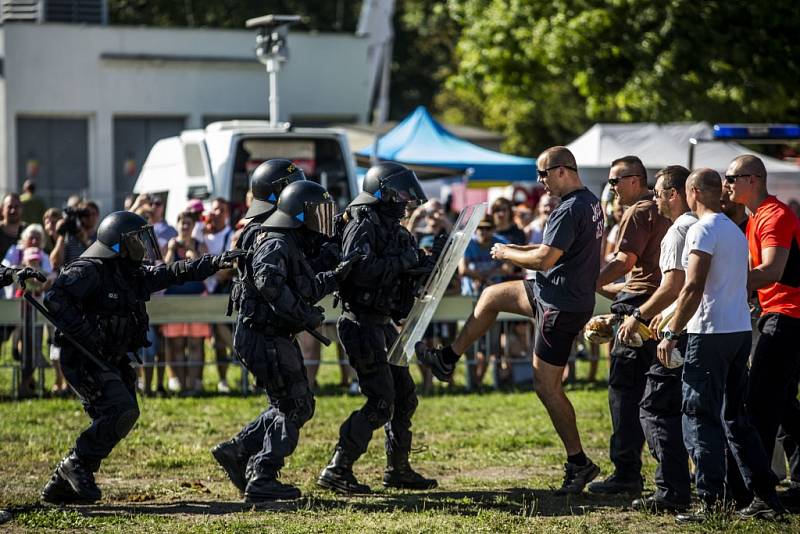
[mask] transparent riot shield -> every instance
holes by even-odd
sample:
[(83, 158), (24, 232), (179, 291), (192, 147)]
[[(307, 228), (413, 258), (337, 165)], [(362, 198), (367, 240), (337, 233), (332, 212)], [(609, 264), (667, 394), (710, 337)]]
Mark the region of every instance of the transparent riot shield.
[(414, 355), (414, 344), (421, 340), (455, 272), (469, 242), (487, 209), (486, 202), (465, 207), (461, 212), (432, 272), (429, 276), (421, 294), (416, 300), (402, 327), (398, 338), (391, 348), (388, 357), (389, 364), (408, 367), (410, 357)]

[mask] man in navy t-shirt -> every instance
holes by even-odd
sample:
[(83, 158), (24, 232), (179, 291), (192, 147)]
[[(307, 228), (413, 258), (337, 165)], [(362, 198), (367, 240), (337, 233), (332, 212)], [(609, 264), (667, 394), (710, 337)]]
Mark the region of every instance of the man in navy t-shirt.
[(535, 389), (546, 408), (567, 452), (566, 474), (559, 494), (580, 493), (586, 484), (599, 475), (599, 468), (584, 454), (576, 424), (574, 409), (561, 388), (561, 378), (575, 338), (591, 317), (594, 308), (596, 283), (599, 272), (604, 220), (599, 199), (585, 188), (578, 174), (575, 158), (566, 147), (548, 148), (537, 160), (537, 171), (547, 193), (561, 197), (561, 204), (552, 213), (546, 225), (542, 245), (495, 244), (492, 249), (492, 256), (522, 268), (537, 271), (534, 280), (516, 280), (490, 286), (483, 292), (467, 322), (455, 341), (447, 347), (430, 349), (420, 342), (415, 347), (418, 359), (429, 366), (440, 381), (449, 379), (461, 354), (490, 328), (500, 312), (508, 312), (536, 318), (536, 332), (533, 358)]

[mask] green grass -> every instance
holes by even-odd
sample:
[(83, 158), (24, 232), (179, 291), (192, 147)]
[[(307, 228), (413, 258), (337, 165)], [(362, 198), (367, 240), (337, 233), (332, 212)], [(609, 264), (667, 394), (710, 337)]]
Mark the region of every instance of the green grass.
[[(214, 396), (186, 399), (141, 399), (142, 416), (134, 430), (111, 455), (97, 475), (104, 499), (95, 505), (60, 508), (40, 505), (37, 496), (53, 469), (88, 420), (75, 399), (50, 399), (0, 403), (0, 507), (12, 509), (14, 520), (1, 526), (2, 531), (195, 532), (495, 532), (800, 532), (800, 517), (783, 523), (741, 522), (721, 514), (699, 527), (678, 527), (671, 516), (645, 514), (628, 509), (628, 500), (587, 495), (568, 498), (555, 497), (552, 492), (561, 482), (564, 453), (542, 406), (531, 392), (464, 394), (456, 391), (422, 398), (414, 422), (415, 453), (411, 461), (422, 473), (439, 478), (440, 489), (419, 493), (384, 491), (379, 484), (384, 463), (382, 432), (377, 432), (368, 452), (356, 465), (356, 476), (378, 491), (370, 497), (341, 498), (314, 486), (314, 480), (328, 460), (342, 419), (363, 402), (335, 391), (339, 373), (335, 366), (324, 366), (319, 378), (324, 394), (318, 397), (316, 416), (302, 430), (300, 445), (283, 470), (283, 480), (299, 485), (306, 496), (298, 502), (255, 507), (246, 505), (207, 452), (211, 446), (229, 437), (265, 406), (263, 397)], [(569, 395), (575, 405), (586, 450), (607, 475), (610, 469), (607, 452), (610, 425), (605, 388), (571, 387)], [(644, 454), (647, 480), (652, 482), (653, 460)], [(207, 384), (215, 384), (214, 372), (209, 368)]]

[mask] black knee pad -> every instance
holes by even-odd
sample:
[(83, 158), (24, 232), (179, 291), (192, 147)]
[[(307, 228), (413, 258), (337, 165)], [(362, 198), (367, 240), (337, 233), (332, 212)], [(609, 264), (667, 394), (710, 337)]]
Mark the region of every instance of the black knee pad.
[(312, 418), (315, 412), (315, 399), (311, 396), (301, 398), (292, 400), (296, 406), (287, 414), (287, 418), (294, 422), (299, 429), (301, 427)]
[(381, 427), (392, 419), (394, 412), (394, 403), (391, 402), (384, 399), (374, 399), (370, 398), (362, 410), (365, 414), (369, 422), (373, 429), (377, 429)]
[(125, 437), (131, 430), (138, 419), (140, 413), (138, 409), (134, 407), (123, 412), (120, 415), (117, 419), (115, 427), (115, 431), (120, 440)]
[(415, 412), (417, 408), (419, 403), (418, 398), (415, 392), (411, 392), (406, 395), (404, 410), (410, 419)]

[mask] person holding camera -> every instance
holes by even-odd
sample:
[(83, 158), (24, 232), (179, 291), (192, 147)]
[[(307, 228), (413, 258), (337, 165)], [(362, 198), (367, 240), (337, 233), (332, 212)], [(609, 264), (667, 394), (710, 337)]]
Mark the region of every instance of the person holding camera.
[(64, 218), (56, 223), (56, 242), (50, 255), (50, 261), (55, 271), (78, 257), (87, 250), (94, 240), (91, 235), (95, 232), (96, 222), (99, 212), (95, 203), (81, 203), (76, 207), (67, 205), (63, 211)]

